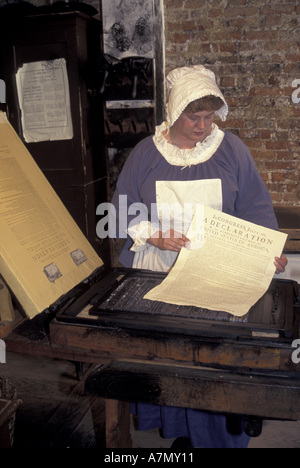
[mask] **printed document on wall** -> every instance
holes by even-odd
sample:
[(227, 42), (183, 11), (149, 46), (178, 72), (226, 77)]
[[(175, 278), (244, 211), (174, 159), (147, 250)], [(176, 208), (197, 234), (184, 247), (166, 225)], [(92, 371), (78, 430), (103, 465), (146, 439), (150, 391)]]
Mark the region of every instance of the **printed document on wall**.
[(21, 110), (23, 133), (24, 139), (28, 143), (47, 141), (66, 140), (73, 138), (73, 128), (71, 116), (71, 110), (69, 86), (66, 63), (65, 59), (61, 58), (56, 60), (35, 62), (24, 64), (17, 72), (16, 77), (19, 105)]

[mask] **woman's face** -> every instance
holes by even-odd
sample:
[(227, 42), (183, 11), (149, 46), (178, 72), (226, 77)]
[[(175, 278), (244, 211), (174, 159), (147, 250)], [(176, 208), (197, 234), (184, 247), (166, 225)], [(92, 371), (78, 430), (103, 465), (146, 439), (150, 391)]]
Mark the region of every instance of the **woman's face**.
[(214, 119), (215, 113), (214, 111), (200, 111), (202, 112), (192, 113), (183, 112), (179, 118), (174, 124), (171, 128), (171, 134), (173, 142), (178, 146), (182, 148), (193, 148), (198, 142), (202, 142), (210, 135)]

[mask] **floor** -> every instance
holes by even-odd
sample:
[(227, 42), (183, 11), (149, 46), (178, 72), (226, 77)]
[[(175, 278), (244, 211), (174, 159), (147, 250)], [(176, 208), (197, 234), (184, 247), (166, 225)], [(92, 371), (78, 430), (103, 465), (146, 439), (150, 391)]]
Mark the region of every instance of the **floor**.
[[(0, 364), (0, 378), (8, 379), (16, 389), (18, 398), (22, 399), (22, 405), (17, 409), (14, 436), (14, 448), (104, 448), (104, 401), (97, 398), (89, 398), (84, 395), (84, 384), (76, 378), (74, 363), (38, 357), (30, 357), (12, 353), (7, 353), (6, 364)], [(300, 422), (268, 422), (264, 424), (263, 434), (259, 437), (251, 440), (249, 448), (300, 448)], [(131, 430), (134, 448), (170, 448), (172, 441), (162, 439), (157, 431), (137, 432), (132, 425)], [(91, 371), (91, 366), (85, 364), (83, 370), (86, 376)]]

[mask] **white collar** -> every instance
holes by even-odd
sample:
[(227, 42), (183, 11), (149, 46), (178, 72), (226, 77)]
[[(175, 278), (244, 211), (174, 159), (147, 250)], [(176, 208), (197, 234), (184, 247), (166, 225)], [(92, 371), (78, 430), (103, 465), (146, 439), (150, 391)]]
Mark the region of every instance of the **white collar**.
[(167, 161), (170, 164), (176, 166), (181, 166), (184, 168), (208, 161), (213, 155), (219, 147), (223, 140), (225, 134), (215, 123), (213, 125), (211, 134), (205, 139), (203, 143), (199, 142), (194, 149), (181, 149), (174, 145), (168, 142), (166, 136), (169, 131), (169, 125), (167, 122), (163, 122), (160, 126), (157, 126), (153, 140), (158, 150)]

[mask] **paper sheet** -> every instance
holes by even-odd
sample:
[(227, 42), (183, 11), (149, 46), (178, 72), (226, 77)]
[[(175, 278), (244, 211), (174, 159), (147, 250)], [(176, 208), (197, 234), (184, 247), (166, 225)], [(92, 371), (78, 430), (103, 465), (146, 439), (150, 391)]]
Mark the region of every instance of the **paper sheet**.
[(66, 63), (64, 58), (48, 61), (34, 62), (25, 64), (19, 69), (16, 75), (17, 88), (20, 108), (22, 113), (22, 123), (24, 140), (28, 143), (46, 141), (65, 140), (73, 138), (73, 127), (71, 117), (71, 112), (69, 86)]
[[(203, 246), (199, 248), (189, 250), (184, 248), (179, 255), (176, 263), (164, 281), (146, 295), (145, 299), (165, 302), (180, 305), (190, 305), (207, 309), (227, 312), (237, 316), (244, 316), (267, 290), (275, 273), (276, 269), (274, 265), (275, 257), (280, 257), (288, 235), (241, 220), (208, 207), (204, 207), (203, 224)], [(186, 237), (191, 239), (192, 243), (199, 233), (199, 227), (195, 225), (199, 222), (199, 217), (195, 216)]]
[(154, 58), (154, 5), (153, 0), (121, 0), (109, 0), (102, 3), (103, 31), (104, 53), (119, 59), (123, 59), (127, 57), (139, 57)]
[(62, 203), (9, 123), (4, 114), (0, 112), (0, 272), (30, 318), (41, 312), (93, 273), (97, 268), (101, 267), (103, 263), (91, 246)]

